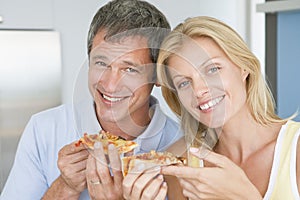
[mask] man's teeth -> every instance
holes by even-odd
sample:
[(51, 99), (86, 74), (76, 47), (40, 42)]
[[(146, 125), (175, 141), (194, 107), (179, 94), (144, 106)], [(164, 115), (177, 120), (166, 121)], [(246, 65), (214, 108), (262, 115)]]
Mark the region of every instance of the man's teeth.
[(220, 96), (222, 97), (219, 97), (210, 101), (209, 102), (199, 106), (201, 110), (206, 110), (218, 104), (224, 97), (225, 96)]
[(124, 98), (122, 97), (123, 98), (110, 97), (103, 94), (103, 98), (112, 102), (115, 102), (120, 101)]

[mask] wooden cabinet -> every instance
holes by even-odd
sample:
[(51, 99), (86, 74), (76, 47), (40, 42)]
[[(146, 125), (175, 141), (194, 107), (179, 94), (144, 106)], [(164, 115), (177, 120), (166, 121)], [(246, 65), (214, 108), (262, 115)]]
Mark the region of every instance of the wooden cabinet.
[(0, 0), (0, 29), (53, 29), (53, 0)]

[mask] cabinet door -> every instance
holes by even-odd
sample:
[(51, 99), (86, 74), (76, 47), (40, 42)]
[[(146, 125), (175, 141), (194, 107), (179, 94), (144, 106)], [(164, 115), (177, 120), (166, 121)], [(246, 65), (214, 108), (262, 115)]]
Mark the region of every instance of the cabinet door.
[(0, 29), (53, 29), (53, 0), (0, 0)]

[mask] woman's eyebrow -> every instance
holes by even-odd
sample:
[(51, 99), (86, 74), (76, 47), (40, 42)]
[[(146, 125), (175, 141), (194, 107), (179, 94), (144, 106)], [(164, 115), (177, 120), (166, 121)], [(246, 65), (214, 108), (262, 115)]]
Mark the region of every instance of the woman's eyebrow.
[[(208, 58), (208, 59), (199, 65), (197, 66), (201, 67), (205, 67), (208, 63), (211, 64), (213, 63), (212, 60), (218, 58), (219, 58), (219, 56), (215, 56), (215, 57)], [(212, 63), (209, 63), (210, 62)]]

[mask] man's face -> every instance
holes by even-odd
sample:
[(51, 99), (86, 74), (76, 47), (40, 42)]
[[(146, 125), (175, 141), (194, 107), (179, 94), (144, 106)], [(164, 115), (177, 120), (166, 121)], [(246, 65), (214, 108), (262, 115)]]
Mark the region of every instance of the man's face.
[(150, 58), (150, 54), (146, 39), (139, 36), (127, 36), (116, 41), (104, 41), (105, 31), (100, 31), (95, 36), (90, 54), (89, 63), (89, 89), (95, 101), (97, 116), (100, 123), (105, 121), (114, 123), (120, 121), (133, 120), (134, 122), (143, 123), (140, 119), (141, 119), (148, 115), (149, 107), (149, 99), (153, 86), (154, 81), (153, 80), (154, 66)]

